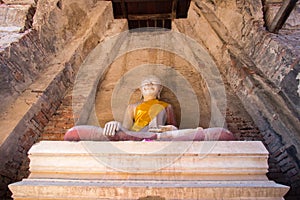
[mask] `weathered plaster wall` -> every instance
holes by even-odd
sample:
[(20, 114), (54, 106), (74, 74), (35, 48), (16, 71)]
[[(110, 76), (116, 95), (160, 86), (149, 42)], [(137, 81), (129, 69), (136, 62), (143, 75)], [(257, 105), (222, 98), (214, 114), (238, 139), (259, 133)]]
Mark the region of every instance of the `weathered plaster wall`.
[[(283, 0), (264, 0), (262, 1), (264, 14), (265, 24), (271, 24), (276, 14), (280, 8), (282, 4)], [(296, 5), (296, 6), (284, 24), (282, 29), (280, 29), (280, 32), (287, 32), (291, 33), (298, 30), (299, 32), (299, 29), (300, 23), (298, 19), (299, 17), (299, 7), (300, 3), (298, 2)]]
[[(33, 28), (28, 30), (21, 34), (9, 43), (1, 43), (0, 59), (1, 73), (1, 106), (0, 125), (1, 129), (0, 152), (0, 197), (10, 196), (7, 187), (8, 184), (22, 179), (28, 175), (28, 162), (27, 153), (30, 148), (36, 141), (51, 117), (55, 112), (61, 103), (62, 98), (65, 96), (67, 89), (73, 82), (78, 68), (89, 52), (93, 48), (106, 37), (127, 27), (126, 21), (114, 22), (111, 3), (107, 1), (62, 1), (45, 1), (41, 0), (36, 4), (32, 5), (37, 8), (34, 19)], [(4, 9), (9, 9), (4, 18), (8, 19), (11, 15), (8, 3), (17, 3), (10, 1), (4, 1), (5, 4), (1, 4), (0, 7)], [(2, 27), (8, 27), (4, 22)], [(23, 23), (25, 28), (26, 19)], [(10, 33), (3, 33), (7, 36)]]
[[(0, 111), (4, 111), (9, 105), (13, 101), (35, 80), (42, 71), (47, 69), (50, 65), (54, 65), (63, 56), (61, 51), (68, 46), (72, 48), (77, 45), (70, 42), (76, 40), (74, 39), (87, 41), (83, 45), (83, 53), (87, 55), (89, 47), (96, 43), (101, 39), (97, 32), (87, 35), (87, 30), (90, 30), (97, 18), (91, 17), (96, 14), (91, 12), (94, 8), (97, 2), (91, 0), (85, 1), (78, 1), (74, 2), (70, 1), (59, 2), (55, 1), (46, 1), (40, 0), (37, 5), (35, 3), (27, 5), (26, 1), (21, 4), (1, 4), (1, 26), (4, 31), (2, 32), (5, 37), (1, 39), (1, 55), (0, 59), (1, 65), (1, 85), (0, 96), (4, 103), (0, 107)], [(24, 33), (19, 33), (26, 25), (26, 19), (31, 11), (30, 7), (34, 7), (37, 11), (34, 16), (33, 29), (29, 30)], [(98, 23), (98, 29), (103, 30), (108, 29), (109, 20), (105, 20), (113, 15), (108, 13), (102, 19), (105, 23)], [(9, 31), (13, 31), (13, 35), (5, 34)]]
[[(45, 58), (45, 46), (40, 43), (35, 31), (25, 31), (30, 25), (30, 19), (34, 14), (35, 10), (35, 6), (34, 2), (23, 2), (21, 5), (16, 2), (6, 1), (10, 4), (0, 4), (0, 65), (1, 69), (0, 80), (1, 85), (0, 96), (3, 102), (0, 106), (0, 110), (1, 112), (7, 108), (10, 103), (32, 82), (32, 78), (36, 76), (41, 69), (43, 69), (42, 63)], [(30, 51), (34, 48), (34, 53)], [(41, 65), (37, 64), (41, 62)]]
[[(297, 90), (298, 82), (295, 78), (299, 72), (299, 33), (299, 29), (293, 30), (283, 30), (284, 34), (275, 35), (265, 31), (263, 11), (261, 2), (257, 1), (195, 1), (192, 4), (189, 14), (188, 21), (182, 20), (176, 20), (175, 25), (179, 31), (187, 34), (198, 41), (205, 46), (216, 61), (220, 70), (234, 92), (239, 98), (248, 112), (252, 117), (259, 129), (264, 139), (265, 144), (270, 152), (270, 168), (269, 177), (283, 183), (291, 185), (292, 189), (289, 194), (290, 196), (299, 195), (297, 188), (299, 188), (300, 178), (299, 164), (300, 150), (299, 97)], [(298, 9), (296, 9), (291, 16), (299, 16)]]

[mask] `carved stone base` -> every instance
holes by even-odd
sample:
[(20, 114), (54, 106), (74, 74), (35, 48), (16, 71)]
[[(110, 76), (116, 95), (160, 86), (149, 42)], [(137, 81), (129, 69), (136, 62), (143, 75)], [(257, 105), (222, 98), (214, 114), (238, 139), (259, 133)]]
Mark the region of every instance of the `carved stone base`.
[(228, 141), (224, 142), (218, 141), (188, 142), (72, 142), (43, 141), (32, 147), (30, 151), (30, 168), (31, 174), (29, 178), (9, 186), (13, 194), (13, 199), (137, 199), (149, 196), (165, 199), (281, 199), (290, 188), (268, 180), (265, 174), (268, 167), (267, 163), (268, 153), (261, 142)]

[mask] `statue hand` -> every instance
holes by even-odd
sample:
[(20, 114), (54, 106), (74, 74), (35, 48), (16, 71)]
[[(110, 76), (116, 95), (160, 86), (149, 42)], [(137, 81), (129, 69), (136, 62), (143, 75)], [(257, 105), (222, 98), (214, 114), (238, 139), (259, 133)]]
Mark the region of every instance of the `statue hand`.
[(196, 129), (199, 131), (203, 131), (204, 130), (203, 127), (197, 127)]
[(177, 127), (176, 127), (172, 125), (160, 125), (159, 128), (161, 131), (162, 132), (170, 131), (177, 130), (178, 130)]
[(106, 123), (104, 127), (103, 134), (106, 136), (113, 136), (115, 135), (117, 131), (119, 131), (121, 127), (121, 123), (116, 121), (113, 121)]

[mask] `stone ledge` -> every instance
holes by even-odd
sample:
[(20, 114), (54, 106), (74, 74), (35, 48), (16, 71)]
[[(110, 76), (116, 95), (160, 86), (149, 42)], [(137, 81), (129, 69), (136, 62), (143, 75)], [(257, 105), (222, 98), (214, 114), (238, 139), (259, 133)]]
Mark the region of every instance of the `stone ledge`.
[(56, 141), (42, 141), (30, 149), (29, 153), (31, 174), (29, 178), (56, 178), (106, 179), (125, 179), (164, 180), (267, 180), (265, 175), (268, 167), (267, 161), (268, 153), (261, 142), (223, 141), (187, 142), (135, 142), (131, 141), (123, 142), (96, 142), (86, 141), (78, 142)]
[(30, 9), (30, 5), (0, 5), (0, 26), (7, 27), (14, 26), (23, 27), (25, 24), (26, 17), (29, 9)]
[(0, 52), (5, 50), (5, 48), (9, 47), (12, 43), (17, 42), (27, 33), (19, 33), (19, 30), (23, 27), (4, 27), (6, 28), (0, 27)]
[(36, 1), (34, 0), (3, 0), (4, 3), (10, 5), (28, 5), (28, 4), (30, 5), (35, 4)]
[(266, 199), (279, 200), (286, 193), (289, 187), (277, 184), (271, 181), (179, 181), (155, 181), (121, 180), (92, 181), (82, 180), (69, 180), (47, 179), (30, 179), (10, 185), (10, 189), (14, 192), (13, 199), (35, 199), (38, 193), (38, 199), (114, 199), (137, 199), (141, 197), (152, 196), (157, 196), (168, 199), (252, 199)]
[(13, 199), (20, 199), (135, 199), (148, 196), (157, 196), (168, 199), (281, 199), (287, 192), (289, 187), (274, 183), (266, 178), (268, 152), (260, 141), (212, 141), (186, 142), (180, 141), (172, 142), (135, 142), (131, 141), (121, 142), (103, 142), (83, 141), (79, 142), (55, 141), (42, 141), (32, 147), (29, 153), (31, 174), (28, 179), (10, 185), (9, 187), (13, 193)]

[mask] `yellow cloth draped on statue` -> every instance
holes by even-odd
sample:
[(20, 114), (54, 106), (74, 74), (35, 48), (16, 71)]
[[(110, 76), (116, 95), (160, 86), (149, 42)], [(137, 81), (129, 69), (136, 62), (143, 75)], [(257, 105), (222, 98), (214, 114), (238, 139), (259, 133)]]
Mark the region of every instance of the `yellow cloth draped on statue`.
[(134, 123), (131, 129), (131, 130), (135, 131), (139, 131), (143, 129), (146, 126), (162, 111), (166, 108), (169, 104), (165, 102), (157, 100), (158, 99), (154, 99), (142, 103), (136, 107), (134, 117)]

